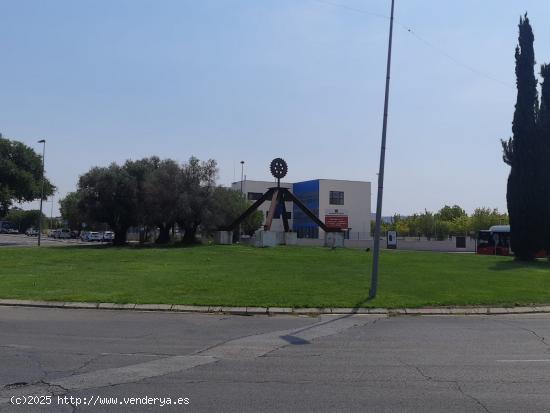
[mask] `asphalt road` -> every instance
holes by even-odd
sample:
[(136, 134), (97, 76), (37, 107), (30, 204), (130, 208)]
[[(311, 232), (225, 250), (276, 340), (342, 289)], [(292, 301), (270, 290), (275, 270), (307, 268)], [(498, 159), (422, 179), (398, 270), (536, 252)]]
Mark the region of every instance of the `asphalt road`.
[[(231, 316), (196, 314), (0, 307), (0, 412), (269, 412), (400, 411), (423, 412), (544, 412), (550, 410), (550, 367), (549, 343), (544, 338), (550, 334), (550, 315), (492, 316), (435, 316), (413, 317), (341, 316), (306, 317), (284, 316)], [(11, 396), (19, 397), (14, 401), (31, 400), (52, 404), (18, 406), (11, 404)], [(182, 404), (160, 406), (167, 398)]]

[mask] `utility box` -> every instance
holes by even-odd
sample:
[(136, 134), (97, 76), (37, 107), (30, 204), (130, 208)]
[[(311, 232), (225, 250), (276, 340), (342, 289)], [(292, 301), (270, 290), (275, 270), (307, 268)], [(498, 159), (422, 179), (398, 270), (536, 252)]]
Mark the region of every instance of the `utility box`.
[(345, 233), (343, 232), (326, 232), (325, 235), (324, 247), (337, 248), (343, 248), (344, 246)]
[(397, 235), (396, 231), (388, 231), (387, 234), (387, 248), (390, 249), (397, 249)]
[(216, 231), (215, 233), (214, 240), (215, 244), (226, 245), (231, 245), (233, 241), (233, 232), (231, 231)]

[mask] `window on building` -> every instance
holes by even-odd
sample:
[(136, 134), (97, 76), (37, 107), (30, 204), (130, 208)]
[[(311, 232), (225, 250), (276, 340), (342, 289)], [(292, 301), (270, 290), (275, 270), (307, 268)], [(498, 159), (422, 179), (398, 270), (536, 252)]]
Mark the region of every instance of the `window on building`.
[(262, 197), (263, 193), (253, 192), (248, 192), (247, 196), (248, 200), (252, 201), (256, 201), (260, 199)]
[(329, 204), (334, 205), (344, 205), (344, 192), (342, 191), (330, 191), (330, 195)]

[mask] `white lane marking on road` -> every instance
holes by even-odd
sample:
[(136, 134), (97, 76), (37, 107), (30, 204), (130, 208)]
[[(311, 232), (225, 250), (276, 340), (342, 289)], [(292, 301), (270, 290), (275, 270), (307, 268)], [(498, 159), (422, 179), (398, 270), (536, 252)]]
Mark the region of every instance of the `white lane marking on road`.
[(80, 390), (91, 388), (103, 387), (112, 385), (138, 381), (143, 379), (160, 376), (172, 373), (179, 372), (201, 365), (211, 363), (216, 361), (215, 357), (206, 356), (192, 355), (190, 356), (174, 356), (137, 364), (116, 368), (99, 370), (49, 381), (49, 384), (61, 387), (70, 390)]
[(306, 343), (310, 340), (335, 334), (356, 326), (361, 326), (373, 321), (372, 316), (356, 316), (340, 316), (336, 318), (329, 316), (322, 317), (323, 321), (302, 328), (271, 332), (237, 339), (199, 352), (198, 354), (212, 356), (220, 359), (239, 360), (256, 358), (268, 353), (279, 348), (291, 345), (293, 340), (289, 340), (289, 338), (294, 338), (302, 344)]
[(523, 360), (519, 359), (517, 360), (496, 360), (497, 362), (508, 363), (529, 362), (550, 362), (550, 359), (525, 359)]
[(0, 347), (12, 348), (19, 349), (32, 349), (33, 347), (29, 345), (10, 344), (4, 344), (6, 345), (0, 345)]
[(104, 353), (100, 353), (100, 355), (105, 356), (113, 355), (120, 356), (125, 356), (144, 357), (167, 357), (170, 355), (163, 354), (143, 353), (126, 353), (106, 352), (102, 352)]
[[(198, 352), (197, 354), (184, 356), (171, 356), (150, 361), (122, 367), (99, 370), (52, 380), (27, 386), (19, 387), (16, 391), (0, 390), (0, 405), (9, 403), (9, 398), (16, 393), (27, 395), (43, 395), (55, 393), (60, 393), (65, 390), (74, 391), (135, 382), (145, 379), (183, 371), (220, 360), (246, 360), (258, 357), (283, 347), (290, 346), (294, 342), (306, 345), (310, 340), (336, 334), (353, 327), (367, 324), (384, 316), (351, 315), (353, 316), (323, 316), (320, 322), (304, 327), (255, 335), (229, 341)], [(56, 390), (51, 390), (51, 386), (58, 386)]]
[(103, 387), (134, 382), (148, 378), (161, 376), (172, 373), (184, 371), (200, 365), (211, 363), (217, 361), (215, 358), (209, 356), (189, 355), (191, 356), (174, 356), (137, 364), (116, 368), (105, 369), (52, 380), (39, 383), (27, 386), (22, 386), (15, 389), (4, 389), (0, 390), (0, 406), (9, 403), (12, 396), (19, 396), (28, 395), (39, 396), (51, 394), (59, 394), (65, 391), (75, 391), (93, 388)]

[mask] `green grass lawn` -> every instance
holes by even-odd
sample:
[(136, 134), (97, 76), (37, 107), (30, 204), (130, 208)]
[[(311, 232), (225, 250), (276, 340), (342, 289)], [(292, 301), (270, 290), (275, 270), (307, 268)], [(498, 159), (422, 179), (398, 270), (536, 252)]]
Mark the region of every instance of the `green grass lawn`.
[(201, 305), (311, 307), (385, 307), (389, 308), (446, 305), (516, 305), (550, 303), (550, 262), (525, 264), (514, 262), (511, 258), (462, 254), (397, 251), (384, 251), (381, 256), (379, 294), (375, 300), (367, 301), (372, 254), (361, 250), (302, 247), (281, 247), (264, 249), (242, 246), (202, 246), (189, 248), (117, 248), (89, 247), (17, 248), (1, 247), (0, 252), (0, 298), (70, 301), (157, 303)]

